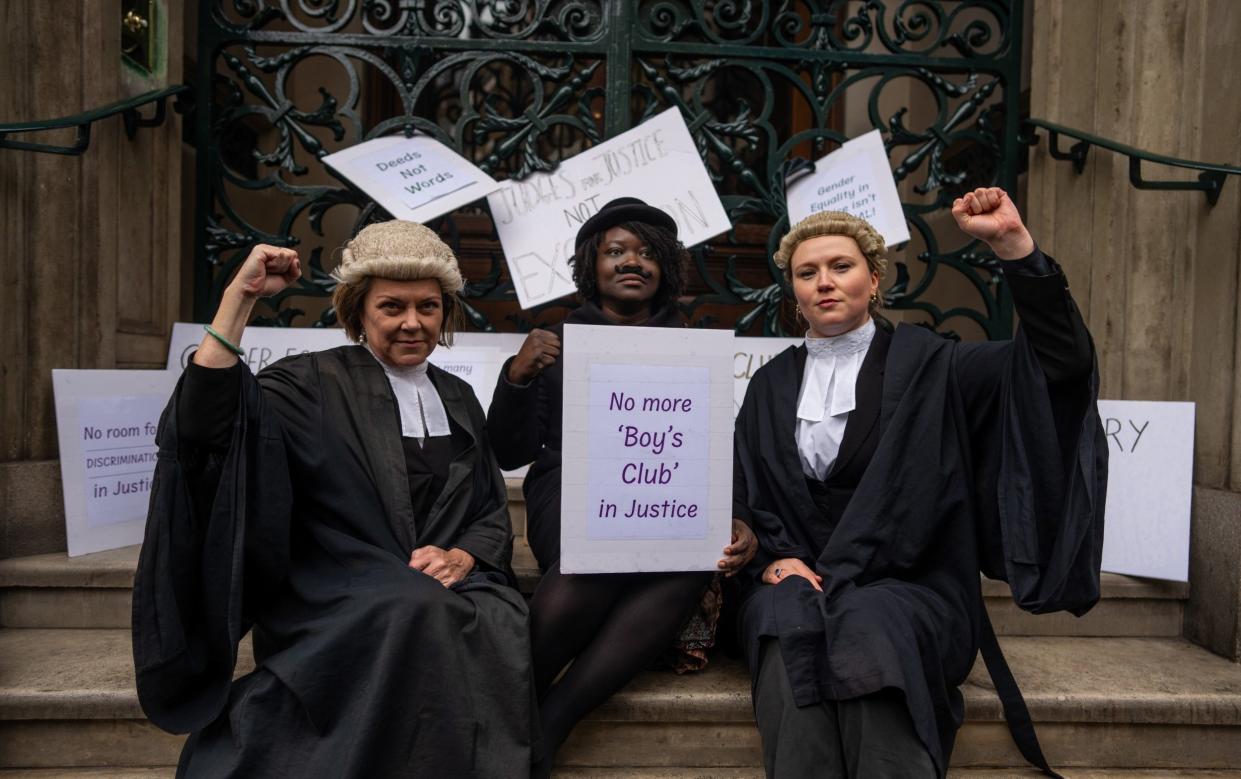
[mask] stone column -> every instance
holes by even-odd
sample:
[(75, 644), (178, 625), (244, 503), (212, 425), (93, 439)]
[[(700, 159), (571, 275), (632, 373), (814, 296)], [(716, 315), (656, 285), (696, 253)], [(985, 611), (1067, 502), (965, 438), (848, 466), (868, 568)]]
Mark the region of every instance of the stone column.
[[(1230, 178), (1213, 208), (1200, 193), (1138, 190), (1130, 184), (1126, 158), (1092, 148), (1082, 175), (1048, 155), (1046, 134), (1031, 155), (1029, 186), (1030, 223), (1046, 249), (1063, 261), (1098, 346), (1104, 398), (1195, 401), (1197, 409), (1194, 528), (1187, 635), (1222, 654), (1238, 658), (1238, 593), (1241, 576), (1241, 391), (1241, 326), (1236, 309), (1241, 268), (1241, 180)], [(1153, 152), (1188, 159), (1236, 164), (1241, 160), (1241, 48), (1241, 6), (1228, 0), (1186, 3), (1175, 0), (1102, 0), (1085, 4), (1070, 0), (1041, 0), (1035, 4), (1030, 114)], [(1144, 178), (1192, 180), (1194, 173), (1146, 165)]]

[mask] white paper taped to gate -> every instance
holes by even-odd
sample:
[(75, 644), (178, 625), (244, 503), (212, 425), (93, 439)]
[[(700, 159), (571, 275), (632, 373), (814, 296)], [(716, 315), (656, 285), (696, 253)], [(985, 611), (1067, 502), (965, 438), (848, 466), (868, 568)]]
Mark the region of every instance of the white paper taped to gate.
[(811, 214), (823, 211), (843, 211), (867, 220), (883, 237), (888, 246), (907, 242), (910, 236), (880, 130), (875, 130), (844, 143), (840, 148), (814, 162), (816, 171), (795, 180), (786, 193), (789, 222), (792, 226)]
[(445, 145), (430, 137), (418, 135), (413, 137), (389, 136), (369, 140), (322, 158), (323, 162), (375, 200), (395, 218), (422, 223), (486, 196), (500, 187), (496, 181)]
[(622, 196), (636, 197), (667, 212), (677, 223), (679, 240), (690, 247), (730, 229), (731, 224), (678, 109), (668, 109), (634, 128), (560, 163), (555, 172), (535, 174), (519, 182), (506, 182), (487, 199), (521, 306), (526, 309), (575, 292), (568, 261), (574, 250), (574, 240), (581, 225), (609, 201)]
[(731, 536), (733, 389), (730, 331), (569, 325), (565, 327), (561, 529), (561, 570), (566, 573), (714, 570)]

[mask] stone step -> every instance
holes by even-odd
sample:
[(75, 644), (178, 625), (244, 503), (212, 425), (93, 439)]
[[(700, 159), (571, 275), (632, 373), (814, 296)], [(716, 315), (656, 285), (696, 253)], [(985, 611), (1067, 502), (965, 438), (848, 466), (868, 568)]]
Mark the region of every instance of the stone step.
[[(122, 628), (130, 625), (132, 580), (138, 554), (137, 546), (71, 558), (62, 553), (0, 560), (0, 627), (45, 628)], [(1089, 614), (1079, 619), (1067, 614), (1029, 615), (1014, 606), (1005, 583), (983, 580), (983, 590), (996, 632), (1001, 635), (1173, 637), (1180, 635), (1188, 584), (1103, 574), (1101, 600)], [(518, 537), (514, 543), (513, 566), (523, 593), (532, 594), (540, 575), (525, 538)]]
[[(677, 767), (668, 769), (596, 768), (568, 768), (554, 772), (554, 779), (765, 779), (762, 768), (708, 768)], [(155, 768), (10, 769), (0, 770), (0, 779), (174, 779), (175, 769), (171, 767)], [(1241, 779), (1241, 771), (1185, 770), (1087, 770), (1064, 771), (1065, 779)], [(953, 770), (948, 773), (948, 779), (1032, 779), (1043, 776), (1037, 771), (982, 768)]]
[[(553, 775), (555, 779), (766, 779), (761, 768), (706, 768), (676, 767), (663, 769), (599, 768), (568, 768), (556, 771)], [(1097, 770), (1084, 769), (1062, 771), (1066, 779), (1241, 779), (1241, 771), (1223, 770), (1135, 770), (1113, 769)], [(1022, 770), (987, 768), (953, 769), (948, 772), (948, 779), (1034, 779), (1044, 776), (1038, 771), (1030, 769)], [(0, 779), (4, 779), (8, 774), (0, 770)]]
[[(1047, 755), (1055, 766), (1097, 769), (1235, 769), (1241, 765), (1241, 667), (1181, 640), (1151, 638), (1007, 637), (1001, 640), (1029, 705)], [(156, 767), (174, 764), (183, 739), (162, 733), (143, 719), (134, 692), (128, 634), (122, 630), (60, 629), (4, 629), (0, 631), (0, 768)], [(758, 737), (753, 725), (747, 673), (740, 662), (719, 657), (705, 672), (680, 677), (667, 673), (646, 673), (581, 723), (561, 753), (562, 766), (580, 772), (601, 769), (693, 769), (704, 775), (731, 776), (724, 769), (756, 769), (760, 764)], [(968, 716), (953, 756), (954, 769), (1017, 768), (1024, 764), (1010, 741), (989, 681), (980, 662), (964, 688)]]

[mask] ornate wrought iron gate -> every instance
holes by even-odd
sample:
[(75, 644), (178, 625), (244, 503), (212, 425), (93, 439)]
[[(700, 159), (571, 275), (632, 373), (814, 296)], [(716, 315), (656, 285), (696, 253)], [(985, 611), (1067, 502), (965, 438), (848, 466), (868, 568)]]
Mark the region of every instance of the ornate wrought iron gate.
[[(951, 330), (953, 316), (973, 320), (990, 339), (1010, 334), (1012, 309), (994, 258), (962, 237), (945, 246), (933, 229), (935, 219), (965, 187), (996, 184), (1013, 191), (1017, 179), (1022, 0), (772, 0), (205, 0), (200, 5), (195, 142), (198, 150), (195, 315), (207, 319), (232, 271), (255, 241), (298, 246), (311, 270), (301, 285), (272, 301), (267, 324), (330, 324), (332, 311), (308, 315), (331, 291), (332, 250), (348, 232), (383, 214), (364, 195), (331, 176), (318, 157), (369, 138), (399, 132), (432, 134), (498, 178), (523, 178), (672, 106), (681, 110), (736, 228), (693, 253), (698, 277), (686, 307), (698, 323), (732, 324), (739, 332), (781, 333), (782, 284), (769, 258), (785, 226), (785, 179), (844, 140), (846, 119), (883, 130), (913, 239), (885, 295), (889, 308), (915, 310), (936, 329)], [(467, 267), (467, 303), (478, 328), (523, 329), (542, 312), (519, 312), (483, 204), (451, 214), (435, 226), (455, 244)], [(944, 270), (962, 275), (976, 294), (976, 304), (943, 309), (927, 300), (932, 281)]]

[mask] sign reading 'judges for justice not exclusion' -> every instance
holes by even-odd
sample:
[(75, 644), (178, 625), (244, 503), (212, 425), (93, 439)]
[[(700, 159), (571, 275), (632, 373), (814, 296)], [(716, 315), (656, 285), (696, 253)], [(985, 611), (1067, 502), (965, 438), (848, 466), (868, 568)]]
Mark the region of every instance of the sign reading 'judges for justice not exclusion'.
[(156, 461), (155, 437), (160, 416), (180, 374), (171, 371), (53, 370), (68, 548), (70, 556), (135, 544), (142, 540)]
[(732, 335), (729, 331), (572, 325), (565, 327), (561, 544), (561, 569), (567, 573), (714, 570), (731, 533), (731, 482), (733, 414)]
[(568, 263), (579, 227), (609, 201), (622, 196), (636, 197), (667, 212), (677, 222), (679, 239), (687, 246), (698, 244), (731, 228), (731, 224), (679, 110), (669, 109), (628, 131), (560, 163), (554, 173), (536, 173), (521, 181), (507, 181), (487, 199), (521, 306), (526, 309), (575, 292)]

